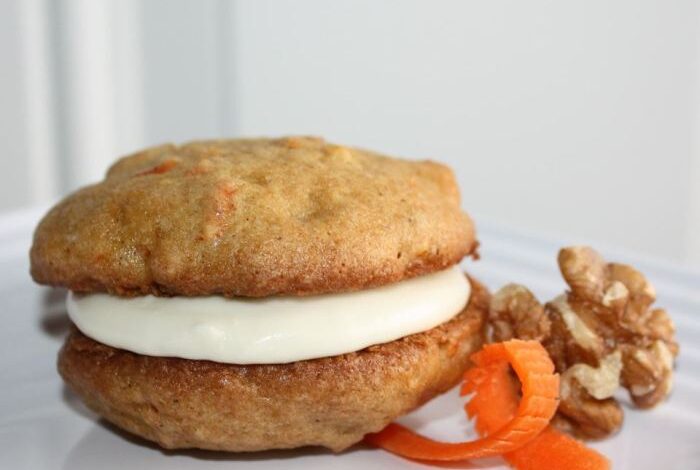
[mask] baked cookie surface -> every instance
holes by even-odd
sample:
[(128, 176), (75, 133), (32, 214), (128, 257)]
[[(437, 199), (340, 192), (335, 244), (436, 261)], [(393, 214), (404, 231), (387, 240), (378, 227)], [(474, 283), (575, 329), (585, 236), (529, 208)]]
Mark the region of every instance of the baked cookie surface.
[(74, 328), (59, 355), (59, 371), (68, 385), (95, 411), (117, 426), (168, 448), (195, 448), (232, 451), (253, 451), (317, 445), (340, 451), (361, 440), (366, 433), (378, 431), (395, 419), (455, 385), (461, 378), (471, 354), (481, 347), (490, 295), (483, 285), (472, 279), (472, 295), (465, 309), (451, 320), (428, 331), (345, 355), (276, 365), (235, 365), (195, 360), (145, 356), (110, 347), (90, 339)]
[(203, 295), (220, 294), (231, 296), (306, 295), (368, 288), (447, 268), (477, 248), (472, 221), (461, 211), (458, 190), (452, 172), (442, 164), (394, 159), (370, 152), (334, 145), (315, 138), (293, 137), (289, 138), (207, 141), (151, 148), (117, 161), (109, 170), (104, 181), (82, 189), (64, 199), (45, 216), (36, 230), (31, 251), (31, 273), (35, 281), (83, 292), (104, 291), (119, 295)]

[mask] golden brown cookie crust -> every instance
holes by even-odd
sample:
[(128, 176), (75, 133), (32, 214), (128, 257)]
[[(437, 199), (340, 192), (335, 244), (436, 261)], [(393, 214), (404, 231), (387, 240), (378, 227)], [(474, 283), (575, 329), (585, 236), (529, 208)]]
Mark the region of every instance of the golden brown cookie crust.
[(450, 169), (438, 163), (398, 160), (366, 151), (326, 143), (320, 138), (295, 138), (195, 142), (180, 146), (168, 145), (152, 148), (115, 162), (103, 182), (81, 189), (55, 206), (38, 225), (31, 251), (31, 274), (37, 282), (82, 291), (105, 291), (119, 295), (200, 295), (221, 294), (231, 296), (305, 295), (368, 288), (447, 268), (476, 249), (473, 222), (461, 211), (457, 185)]
[(74, 328), (59, 355), (59, 371), (71, 388), (94, 410), (119, 427), (169, 448), (196, 448), (232, 451), (253, 451), (317, 445), (340, 451), (361, 440), (366, 433), (379, 431), (388, 423), (455, 385), (468, 365), (468, 356), (481, 346), (490, 295), (483, 286), (472, 280), (473, 294), (465, 310), (448, 322), (426, 332), (345, 355), (278, 365), (232, 365), (203, 361), (143, 356), (94, 342)]

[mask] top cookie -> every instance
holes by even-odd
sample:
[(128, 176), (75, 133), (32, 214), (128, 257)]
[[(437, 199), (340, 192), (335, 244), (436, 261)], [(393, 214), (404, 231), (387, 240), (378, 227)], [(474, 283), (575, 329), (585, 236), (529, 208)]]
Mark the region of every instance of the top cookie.
[(307, 295), (360, 289), (384, 284), (446, 268), (477, 248), (471, 219), (460, 210), (458, 190), (451, 170), (438, 163), (405, 161), (332, 144), (316, 138), (292, 137), (280, 139), (249, 139), (193, 142), (182, 146), (163, 145), (120, 159), (110, 168), (104, 181), (77, 191), (52, 208), (37, 227), (31, 252), (31, 273), (36, 282), (66, 287), (75, 291), (105, 291), (119, 295), (198, 295), (221, 294), (229, 296)]

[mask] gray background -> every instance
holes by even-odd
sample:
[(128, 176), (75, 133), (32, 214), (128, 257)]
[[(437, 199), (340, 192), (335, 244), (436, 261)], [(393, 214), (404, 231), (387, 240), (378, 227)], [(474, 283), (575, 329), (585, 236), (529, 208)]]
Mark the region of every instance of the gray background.
[(0, 0), (0, 209), (8, 211), (53, 200), (76, 187), (99, 179), (113, 158), (155, 143), (219, 136), (309, 134), (406, 157), (438, 159), (452, 165), (460, 180), (465, 208), (479, 219), (495, 221), (522, 232), (554, 235), (576, 242), (615, 247), (700, 267), (700, 158), (698, 151), (700, 5), (692, 0), (582, 1), (320, 1), (179, 1)]

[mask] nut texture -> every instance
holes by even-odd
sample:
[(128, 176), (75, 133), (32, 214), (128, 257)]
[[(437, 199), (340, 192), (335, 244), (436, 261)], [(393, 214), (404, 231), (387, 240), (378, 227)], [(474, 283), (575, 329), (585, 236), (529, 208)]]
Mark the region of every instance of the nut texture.
[(542, 340), (561, 375), (561, 402), (555, 424), (567, 431), (588, 438), (601, 438), (618, 431), (623, 421), (622, 409), (613, 396), (620, 385), (627, 389), (634, 404), (642, 409), (652, 407), (664, 400), (672, 390), (674, 359), (679, 349), (674, 337), (675, 328), (665, 309), (651, 308), (656, 298), (655, 289), (642, 274), (631, 266), (617, 263), (608, 263), (591, 247), (577, 246), (561, 249), (558, 258), (560, 270), (570, 290), (542, 306), (525, 287), (510, 284), (495, 293), (490, 308), (492, 339), (498, 341), (512, 337)]
[(540, 341), (549, 336), (551, 323), (546, 315), (542, 306), (531, 292), (525, 287), (515, 284), (508, 284), (495, 293), (492, 297), (489, 312), (489, 320), (492, 331), (492, 339), (496, 342), (505, 341), (515, 338), (526, 340), (535, 340)]

